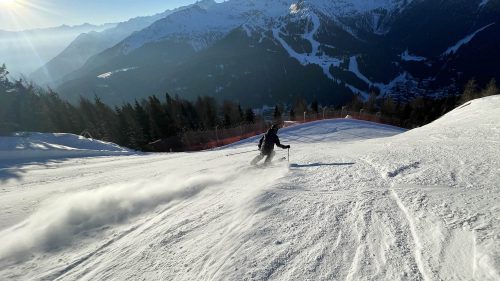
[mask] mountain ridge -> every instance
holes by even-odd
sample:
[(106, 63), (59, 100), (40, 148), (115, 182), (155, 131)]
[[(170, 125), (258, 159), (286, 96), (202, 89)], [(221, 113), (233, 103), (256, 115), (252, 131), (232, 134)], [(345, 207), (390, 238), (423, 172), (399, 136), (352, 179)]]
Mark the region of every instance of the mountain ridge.
[[(335, 91), (339, 97), (352, 93), (366, 99), (372, 91), (380, 97), (393, 96), (399, 99), (409, 99), (416, 96), (436, 97), (458, 93), (461, 83), (472, 77), (457, 77), (457, 73), (465, 72), (447, 67), (453, 62), (463, 60), (460, 54), (441, 55), (449, 48), (468, 35), (469, 30), (478, 30), (484, 22), (492, 25), (478, 33), (457, 49), (460, 53), (479, 42), (491, 50), (499, 40), (493, 40), (493, 44), (485, 42), (483, 36), (490, 36), (499, 30), (491, 19), (500, 14), (494, 1), (480, 6), (481, 2), (459, 1), (443, 1), (439, 5), (429, 0), (400, 1), (384, 0), (372, 1), (371, 5), (363, 6), (364, 1), (276, 1), (258, 0), (250, 1), (232, 0), (203, 7), (194, 6), (174, 13), (131, 35), (115, 46), (88, 60), (82, 68), (68, 76), (59, 89), (64, 94), (76, 90), (78, 95), (88, 96), (89, 92), (101, 94), (104, 101), (111, 103), (130, 101), (134, 94), (123, 87), (115, 87), (120, 81), (120, 74), (105, 80), (94, 78), (101, 74), (124, 68), (134, 68), (135, 78), (131, 72), (124, 76), (135, 81), (149, 94), (161, 94), (166, 91), (190, 98), (209, 93), (219, 98), (230, 98), (236, 100), (249, 100), (237, 91), (245, 85), (252, 87), (249, 82), (230, 78), (235, 76), (244, 77), (245, 65), (225, 70), (230, 77), (220, 77), (223, 81), (218, 83), (207, 81), (213, 78), (213, 72), (196, 73), (204, 68), (196, 67), (192, 57), (181, 60), (174, 58), (174, 54), (165, 51), (169, 46), (182, 45), (189, 50), (179, 52), (195, 54), (202, 66), (207, 59), (201, 53), (231, 41), (245, 55), (247, 48), (264, 48), (263, 52), (287, 53), (290, 60), (294, 60), (303, 66), (319, 67), (324, 76), (331, 80), (330, 92)], [(229, 49), (228, 54), (215, 50), (219, 57), (211, 60), (214, 65), (227, 64), (230, 60), (226, 55), (237, 57), (238, 53)], [(245, 47), (236, 42), (232, 34), (241, 30), (250, 40)], [(329, 97), (326, 88), (316, 95), (326, 97), (322, 102), (338, 104), (345, 98)], [(491, 72), (491, 77), (481, 77), (482, 81), (498, 76), (498, 72), (489, 67), (475, 75)], [(173, 70), (193, 65), (178, 78)], [(253, 85), (255, 92), (271, 97), (262, 87)], [(316, 77), (305, 80), (311, 87), (322, 78)], [(145, 65), (139, 58), (149, 61), (158, 66)], [(142, 80), (157, 84), (157, 88), (144, 84)], [(298, 95), (310, 97), (315, 95), (313, 91)], [(262, 73), (256, 81), (268, 80)], [(417, 17), (422, 14), (430, 14), (425, 20)], [(269, 64), (258, 57), (253, 57), (262, 64)], [(455, 17), (444, 17), (450, 10)], [(483, 54), (478, 53), (479, 59), (486, 60)], [(195, 84), (206, 84), (201, 89)], [(246, 63), (246, 59), (241, 57), (242, 64)], [(469, 62), (475, 56), (465, 58)], [(440, 21), (441, 26), (433, 28)], [(436, 39), (429, 42), (428, 37)], [(261, 69), (264, 74), (269, 70)]]

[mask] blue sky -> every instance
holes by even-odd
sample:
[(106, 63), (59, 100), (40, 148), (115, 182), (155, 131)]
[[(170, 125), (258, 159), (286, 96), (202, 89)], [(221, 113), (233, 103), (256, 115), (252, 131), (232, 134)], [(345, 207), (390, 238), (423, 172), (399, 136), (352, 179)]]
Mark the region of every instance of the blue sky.
[(94, 24), (123, 21), (133, 17), (145, 15), (150, 15), (188, 4), (196, 2), (196, 0), (0, 0), (0, 30), (17, 30), (55, 26), (64, 24), (73, 25), (81, 24), (86, 22)]

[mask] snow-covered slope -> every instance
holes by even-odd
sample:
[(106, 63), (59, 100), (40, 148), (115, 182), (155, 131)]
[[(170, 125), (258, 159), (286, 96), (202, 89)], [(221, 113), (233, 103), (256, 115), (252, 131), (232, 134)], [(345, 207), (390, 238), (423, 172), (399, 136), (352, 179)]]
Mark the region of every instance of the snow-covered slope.
[(477, 30), (471, 34), (468, 35), (464, 38), (460, 40), (454, 45), (450, 47), (442, 54), (443, 56), (455, 54), (462, 46), (470, 42), (477, 34), (495, 24), (496, 23), (491, 23)]
[(13, 136), (0, 136), (0, 161), (27, 159), (36, 159), (59, 158), (71, 157), (119, 155), (132, 153), (133, 152), (115, 144), (87, 138), (71, 134), (22, 133), (19, 133)]
[[(156, 280), (499, 280), (499, 182), (500, 96), (472, 101), (428, 126), (406, 132), (397, 128), (352, 120), (321, 121), (287, 128), (280, 131), (282, 143), (291, 144), (290, 163), (278, 162), (266, 169), (252, 168), (247, 164), (257, 153), (254, 138), (221, 150), (192, 153), (157, 154), (99, 159), (74, 159), (59, 163), (10, 169), (10, 174), (1, 174), (0, 205), (0, 280)], [(277, 158), (286, 156), (286, 151), (279, 150)]]

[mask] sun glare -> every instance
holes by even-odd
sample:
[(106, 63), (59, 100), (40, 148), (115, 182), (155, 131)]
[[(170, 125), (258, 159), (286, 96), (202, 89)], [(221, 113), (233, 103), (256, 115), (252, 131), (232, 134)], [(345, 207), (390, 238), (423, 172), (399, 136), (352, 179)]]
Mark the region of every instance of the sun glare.
[(0, 0), (0, 4), (2, 5), (6, 5), (7, 6), (15, 4), (17, 0)]
[(0, 8), (5, 8), (3, 9), (7, 8), (10, 9), (14, 8), (18, 3), (18, 0), (0, 0)]

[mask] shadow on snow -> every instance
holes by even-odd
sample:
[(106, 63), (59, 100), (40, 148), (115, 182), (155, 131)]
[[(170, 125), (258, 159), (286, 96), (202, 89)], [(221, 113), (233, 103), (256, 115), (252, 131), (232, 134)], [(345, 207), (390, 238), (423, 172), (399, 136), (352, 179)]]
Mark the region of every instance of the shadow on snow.
[(331, 166), (348, 166), (356, 164), (352, 162), (348, 162), (350, 163), (319, 163), (301, 164), (295, 164), (297, 163), (290, 164), (290, 167), (293, 168), (297, 168), (312, 167)]

